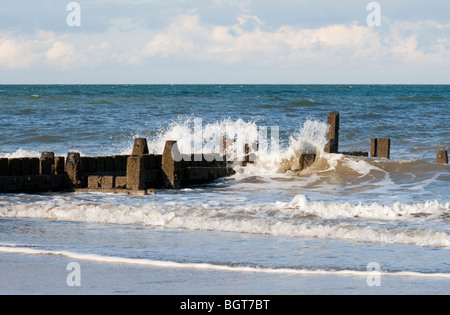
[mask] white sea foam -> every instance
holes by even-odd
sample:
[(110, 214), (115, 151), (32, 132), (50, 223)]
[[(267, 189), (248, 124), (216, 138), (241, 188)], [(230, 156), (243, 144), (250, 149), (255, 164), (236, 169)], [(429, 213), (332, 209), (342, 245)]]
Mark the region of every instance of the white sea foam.
[[(245, 121), (241, 119), (234, 120), (228, 119), (211, 123), (205, 123), (195, 118), (187, 118), (179, 119), (160, 131), (155, 137), (147, 139), (150, 153), (160, 154), (164, 151), (165, 142), (169, 140), (176, 140), (181, 153), (202, 153), (207, 154), (220, 152), (221, 139), (235, 139), (237, 143), (229, 143), (227, 153), (229, 160), (242, 159), (244, 152), (244, 144), (259, 144), (258, 150), (251, 146), (250, 152), (254, 154), (256, 163), (244, 169), (246, 174), (275, 174), (298, 170), (298, 157), (303, 153), (312, 153), (321, 154), (325, 145), (328, 125), (323, 122), (307, 120), (299, 130), (289, 137), (289, 144), (285, 149), (281, 145), (281, 139), (277, 138), (277, 129), (270, 126), (262, 126), (252, 121)], [(125, 154), (131, 152), (133, 144), (131, 142), (126, 144), (126, 148), (120, 151)]]
[[(44, 202), (36, 204), (14, 203), (2, 203), (0, 210), (0, 217), (31, 218), (98, 223), (153, 226), (197, 230), (209, 230), (306, 238), (316, 238), (337, 239), (364, 242), (408, 244), (427, 247), (450, 248), (450, 235), (444, 231), (427, 229), (425, 222), (432, 222), (450, 213), (450, 203), (444, 204), (433, 202), (410, 204), (397, 203), (391, 206), (385, 206), (376, 204), (366, 205), (355, 205), (344, 203), (309, 202), (303, 195), (298, 195), (290, 202), (279, 202), (248, 205), (236, 199), (233, 203), (220, 201), (206, 202), (177, 200), (179, 201), (151, 202), (135, 206), (105, 203), (101, 204), (82, 203), (77, 205), (72, 203), (53, 203)], [(403, 221), (415, 221), (426, 226), (422, 229), (414, 226), (392, 224), (388, 226), (377, 224), (381, 220), (388, 222)], [(353, 219), (353, 221), (341, 221), (340, 218)]]
[[(68, 251), (57, 251), (43, 250), (25, 247), (9, 246), (0, 246), (0, 253), (31, 255), (52, 255), (63, 256), (72, 259), (112, 264), (136, 265), (163, 268), (207, 270), (230, 272), (278, 274), (311, 275), (357, 276), (362, 277), (374, 276), (375, 271), (343, 270), (326, 270), (320, 269), (314, 270), (306, 269), (284, 268), (271, 268), (244, 266), (234, 266), (205, 263), (184, 263), (169, 261), (163, 261), (147, 259), (139, 259), (91, 254), (86, 254)], [(450, 278), (450, 274), (446, 273), (424, 273), (407, 271), (397, 272), (385, 272), (381, 271), (375, 273), (380, 276), (411, 277), (442, 278)]]
[(390, 206), (382, 205), (377, 203), (365, 204), (360, 203), (356, 205), (348, 203), (342, 203), (308, 202), (305, 196), (301, 194), (295, 197), (292, 201), (285, 203), (281, 202), (277, 202), (278, 209), (292, 209), (299, 210), (306, 215), (314, 215), (324, 219), (347, 218), (376, 219), (377, 220), (394, 220), (399, 221), (408, 220), (425, 217), (430, 220), (439, 218), (450, 213), (450, 202), (443, 204), (438, 203), (437, 201), (431, 202), (404, 204), (397, 202)]
[(21, 149), (19, 149), (12, 153), (5, 153), (1, 155), (0, 156), (0, 157), (7, 158), (12, 158), (31, 157), (40, 157), (41, 153), (40, 153), (36, 151), (31, 151), (20, 148)]

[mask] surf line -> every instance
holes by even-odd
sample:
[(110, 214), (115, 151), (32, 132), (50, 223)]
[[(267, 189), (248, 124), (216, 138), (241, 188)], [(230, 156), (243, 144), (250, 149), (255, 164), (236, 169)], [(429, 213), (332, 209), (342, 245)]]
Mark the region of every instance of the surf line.
[[(280, 268), (269, 268), (241, 266), (233, 266), (219, 265), (207, 263), (183, 263), (167, 261), (163, 261), (144, 259), (138, 259), (110, 256), (104, 256), (93, 254), (86, 254), (67, 251), (58, 251), (40, 250), (28, 248), (4, 246), (0, 246), (0, 253), (13, 254), (36, 255), (50, 255), (61, 256), (73, 259), (80, 260), (115, 264), (136, 265), (163, 268), (186, 269), (205, 270), (231, 272), (261, 273), (272, 274), (314, 275), (356, 276), (361, 277), (373, 276), (373, 271), (341, 270), (316, 270)], [(395, 273), (385, 272), (380, 272), (379, 276), (412, 277), (441, 278), (450, 279), (450, 273), (423, 273), (417, 272), (404, 271)]]

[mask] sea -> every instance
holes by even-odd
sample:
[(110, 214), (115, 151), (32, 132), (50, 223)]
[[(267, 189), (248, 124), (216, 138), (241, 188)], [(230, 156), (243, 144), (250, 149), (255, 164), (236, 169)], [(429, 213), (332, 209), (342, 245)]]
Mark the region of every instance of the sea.
[[(39, 157), (43, 151), (62, 156), (75, 151), (84, 156), (130, 154), (136, 137), (146, 138), (151, 153), (161, 154), (166, 140), (177, 140), (182, 153), (206, 153), (214, 150), (215, 139), (239, 137), (260, 143), (252, 164), (234, 163), (235, 174), (210, 183), (176, 190), (158, 189), (154, 195), (132, 196), (124, 194), (48, 192), (37, 194), (0, 194), (0, 294), (46, 294), (245, 295), (308, 295), (411, 294), (448, 295), (450, 291), (450, 171), (448, 164), (436, 164), (436, 151), (450, 148), (450, 85), (221, 85), (0, 85), (0, 157)], [(371, 138), (391, 138), (390, 159), (327, 153), (323, 151), (328, 131), (327, 116), (332, 111), (340, 112), (339, 151), (369, 151)], [(295, 165), (301, 153), (314, 153), (318, 156), (312, 166), (300, 171)], [(202, 143), (193, 144), (200, 134)]]

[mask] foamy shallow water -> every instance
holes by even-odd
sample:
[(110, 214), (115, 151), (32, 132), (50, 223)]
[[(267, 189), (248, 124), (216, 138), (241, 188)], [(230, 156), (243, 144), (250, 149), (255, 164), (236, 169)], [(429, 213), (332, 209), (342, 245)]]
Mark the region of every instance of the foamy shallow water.
[[(0, 244), (2, 274), (0, 278), (0, 293), (25, 293), (62, 294), (66, 293), (147, 294), (316, 294), (330, 293), (347, 294), (394, 294), (406, 289), (411, 293), (445, 293), (449, 288), (449, 274), (440, 272), (449, 266), (447, 250), (406, 245), (380, 245), (368, 243), (360, 244), (354, 242), (209, 231), (185, 231), (177, 229), (142, 227), (138, 229), (134, 226), (75, 223), (26, 219), (2, 219), (2, 238), (6, 234), (18, 241), (14, 244)], [(66, 268), (70, 262), (77, 262), (81, 268), (81, 286), (76, 288), (66, 286), (66, 279), (69, 273)], [(369, 287), (366, 281), (374, 272), (366, 267), (372, 262), (379, 262), (381, 269), (381, 287)], [(414, 260), (399, 258), (415, 256)]]

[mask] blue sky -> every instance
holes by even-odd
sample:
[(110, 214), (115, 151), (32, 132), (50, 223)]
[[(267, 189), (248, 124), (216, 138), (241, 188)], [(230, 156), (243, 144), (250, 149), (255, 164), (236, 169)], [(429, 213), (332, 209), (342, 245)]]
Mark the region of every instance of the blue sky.
[(69, 12), (65, 7), (72, 1), (50, 0), (25, 0), (9, 1), (1, 0), (0, 13), (0, 84), (21, 83), (124, 83), (177, 84), (181, 83), (296, 84), (330, 83), (334, 84), (401, 83), (412, 84), (450, 84), (450, 2), (446, 0), (433, 0), (429, 1), (407, 0), (377, 1), (381, 8), (381, 26), (367, 26), (368, 4), (372, 1), (350, 0), (299, 0), (243, 0), (164, 0), (79, 0), (81, 26), (69, 26), (66, 21)]

